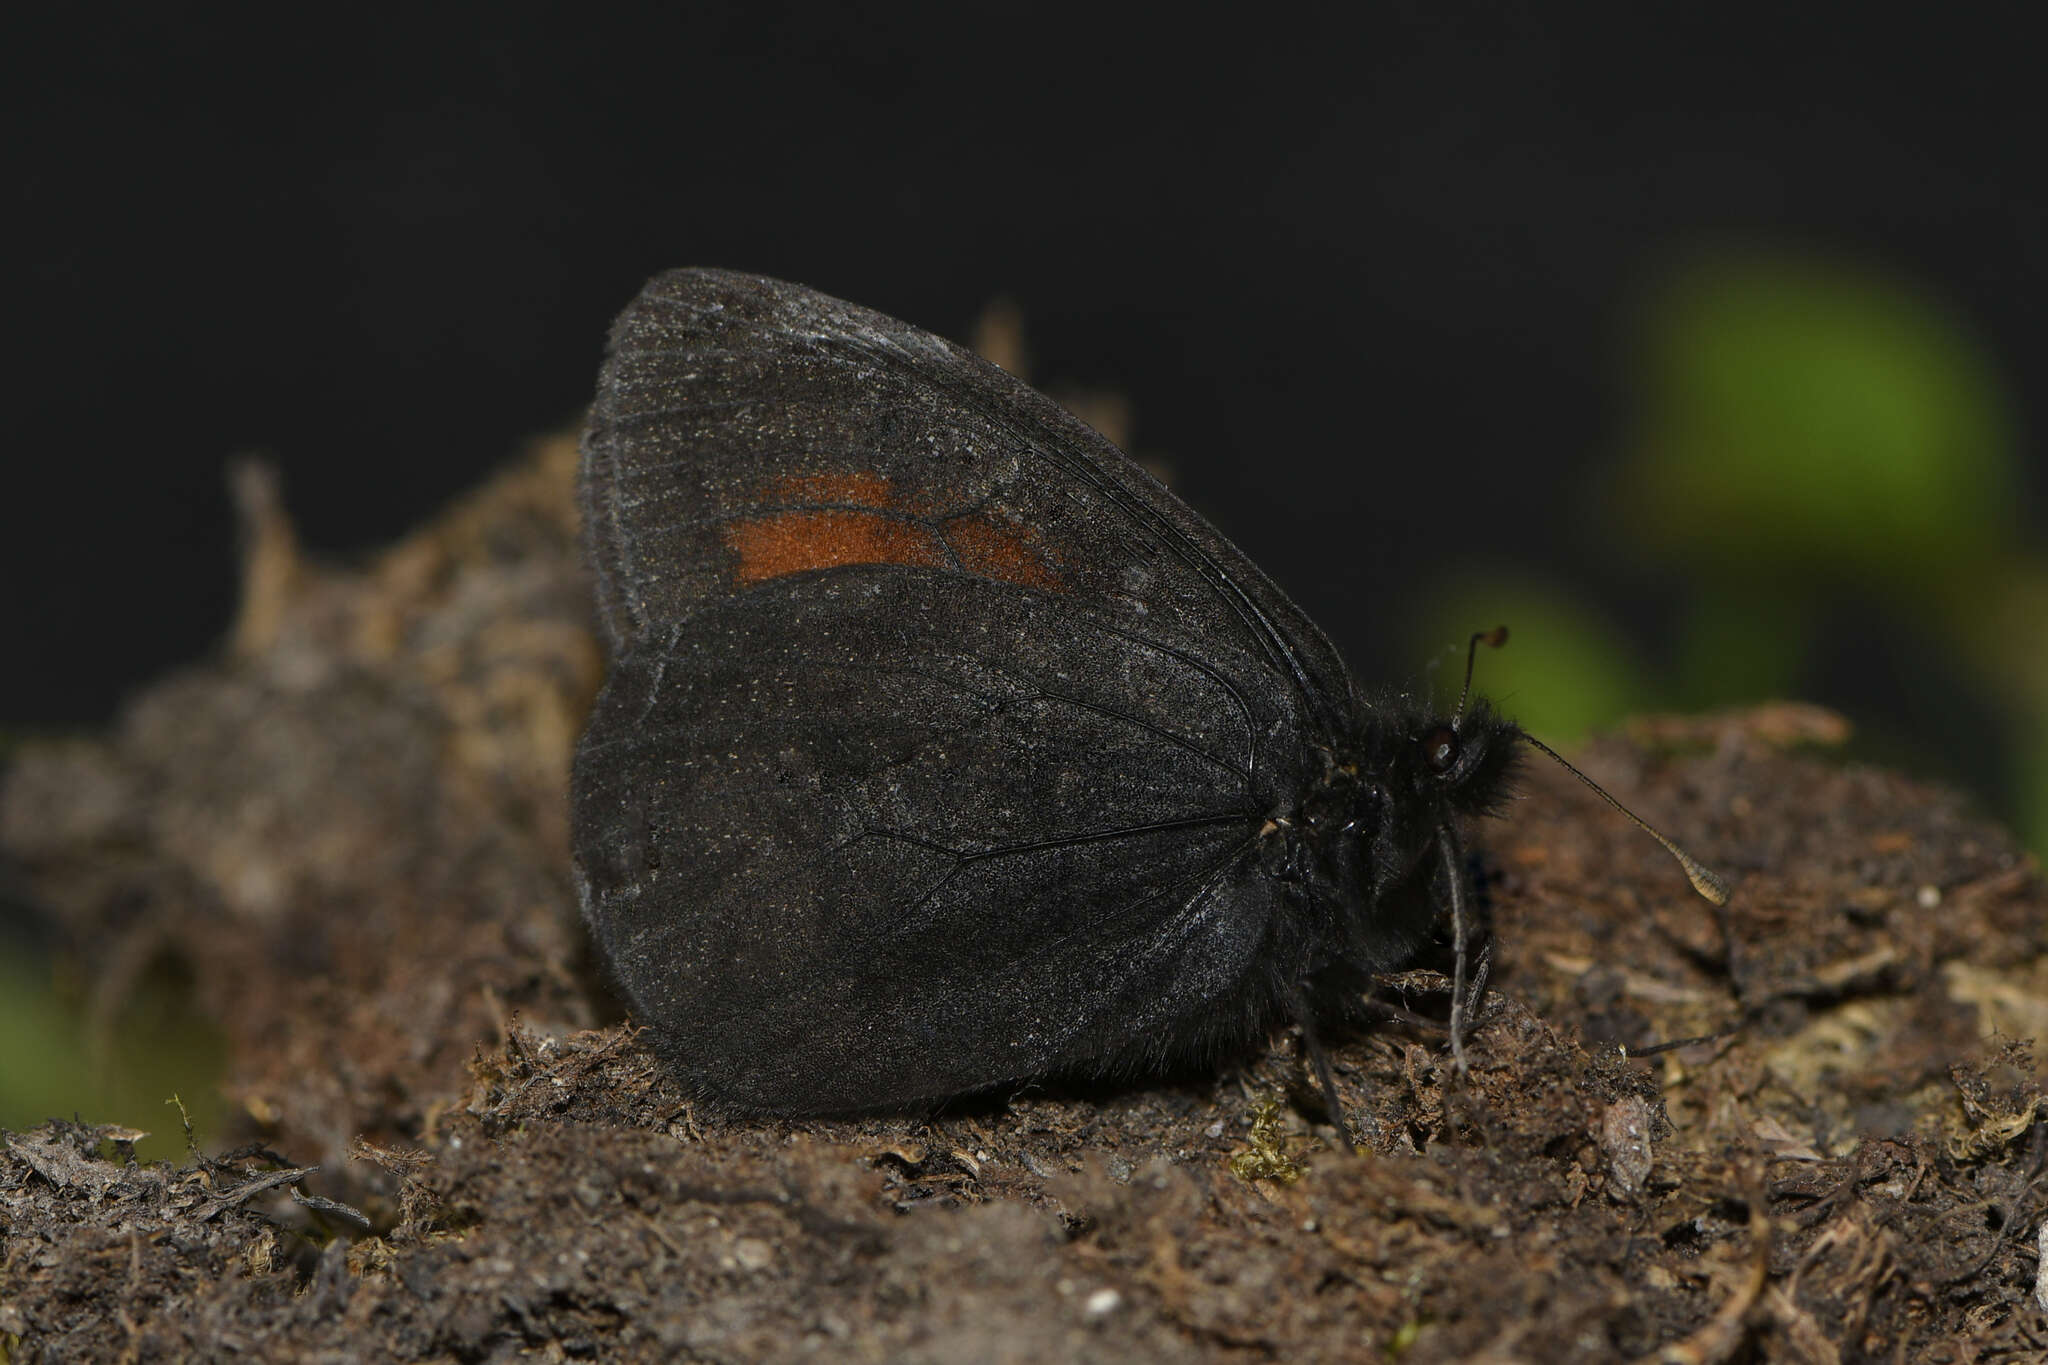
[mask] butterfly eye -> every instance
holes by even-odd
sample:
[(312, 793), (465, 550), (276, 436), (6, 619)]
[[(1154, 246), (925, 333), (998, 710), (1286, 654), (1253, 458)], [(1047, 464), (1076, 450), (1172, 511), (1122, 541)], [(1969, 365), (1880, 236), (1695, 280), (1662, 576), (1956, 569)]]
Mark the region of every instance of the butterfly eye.
[(1439, 726), (1424, 738), (1423, 747), (1425, 758), (1432, 771), (1441, 774), (1449, 771), (1456, 765), (1460, 750), (1458, 734), (1448, 726)]

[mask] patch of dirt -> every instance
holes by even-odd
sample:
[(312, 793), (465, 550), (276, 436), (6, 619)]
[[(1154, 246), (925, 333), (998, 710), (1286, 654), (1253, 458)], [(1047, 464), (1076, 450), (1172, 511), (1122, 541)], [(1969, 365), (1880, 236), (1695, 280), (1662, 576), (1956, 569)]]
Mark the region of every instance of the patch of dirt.
[(1588, 771), (1739, 884), (1724, 912), (1698, 901), (1663, 854), (1564, 775), (1533, 764), (1524, 801), (1478, 834), (1498, 948), (1466, 1076), (1448, 1064), (1440, 975), (1420, 969), (1384, 983), (1389, 1022), (1335, 1042), (1332, 1058), (1360, 1155), (1343, 1153), (1293, 1037), (1227, 1074), (1115, 1093), (1044, 1090), (931, 1115), (846, 1122), (734, 1122), (692, 1109), (588, 973), (569, 884), (564, 786), (570, 748), (602, 670), (575, 548), (572, 445), (556, 441), (364, 568), (307, 564), (260, 470), (238, 481), (250, 532), (248, 605), (224, 656), (142, 694), (107, 739), (25, 750), (0, 785), (0, 842), (107, 1003), (159, 954), (180, 958), (230, 1039), (235, 1152), (138, 1165), (130, 1130), (62, 1122), (0, 1138), (0, 1360), (156, 1359), (243, 1353), (270, 1360), (704, 1359), (996, 1360), (1261, 1359), (1805, 1361), (2037, 1359), (2048, 1343), (2036, 1288), (2048, 1136), (2032, 1039), (2048, 1031), (2048, 901), (2031, 860), (1951, 793), (1787, 749), (1838, 736), (1838, 722), (1807, 707), (1651, 721), (1582, 755)]

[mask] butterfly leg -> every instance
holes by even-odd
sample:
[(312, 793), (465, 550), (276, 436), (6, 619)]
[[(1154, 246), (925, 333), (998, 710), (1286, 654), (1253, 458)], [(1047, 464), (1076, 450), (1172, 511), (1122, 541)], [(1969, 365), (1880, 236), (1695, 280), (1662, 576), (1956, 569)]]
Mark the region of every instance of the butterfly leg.
[[(1469, 1070), (1464, 1044), (1467, 1011), (1468, 937), (1464, 890), (1464, 861), (1455, 830), (1448, 822), (1439, 828), (1438, 839), (1447, 880), (1454, 942), (1454, 970), (1450, 1014), (1450, 1037), (1454, 1064), (1462, 1075)], [(1484, 976), (1490, 969), (1491, 944), (1489, 939), (1482, 953), (1480, 984), (1483, 990)]]
[(1301, 990), (1297, 987), (1288, 997), (1287, 1005), (1301, 1031), (1303, 1041), (1312, 1063), (1332, 1121), (1347, 1152), (1356, 1154), (1357, 1149), (1351, 1138), (1349, 1127), (1334, 1079), (1334, 1074), (1315, 1028), (1313, 1015)]

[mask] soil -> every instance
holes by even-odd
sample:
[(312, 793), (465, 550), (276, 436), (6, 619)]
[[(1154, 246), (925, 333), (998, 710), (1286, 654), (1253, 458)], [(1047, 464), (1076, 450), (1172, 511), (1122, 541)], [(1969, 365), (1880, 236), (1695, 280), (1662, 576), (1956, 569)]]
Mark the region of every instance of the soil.
[(2048, 1136), (2032, 1039), (2048, 1033), (2048, 900), (2031, 859), (1955, 794), (1828, 757), (1841, 722), (1805, 706), (1646, 722), (1579, 755), (1590, 773), (1737, 883), (1726, 910), (1705, 906), (1659, 850), (1561, 772), (1535, 767), (1511, 813), (1475, 832), (1497, 948), (1465, 1075), (1449, 1064), (1440, 962), (1383, 983), (1386, 1022), (1334, 1041), (1332, 1061), (1359, 1153), (1343, 1151), (1294, 1036), (1225, 1073), (1112, 1092), (1044, 1088), (928, 1114), (843, 1122), (738, 1121), (697, 1111), (672, 1085), (591, 972), (569, 882), (563, 774), (602, 667), (573, 530), (573, 446), (556, 440), (367, 566), (321, 567), (302, 556), (262, 469), (237, 478), (248, 533), (246, 606), (221, 657), (141, 694), (107, 737), (24, 749), (0, 785), (0, 845), (100, 999), (116, 1001), (151, 964), (177, 963), (229, 1040), (232, 1131), (177, 1163), (137, 1163), (134, 1131), (70, 1120), (0, 1137), (0, 1362), (252, 1357), (270, 1360), (825, 1360), (1978, 1361), (2044, 1358), (2048, 1330), (2037, 1288)]

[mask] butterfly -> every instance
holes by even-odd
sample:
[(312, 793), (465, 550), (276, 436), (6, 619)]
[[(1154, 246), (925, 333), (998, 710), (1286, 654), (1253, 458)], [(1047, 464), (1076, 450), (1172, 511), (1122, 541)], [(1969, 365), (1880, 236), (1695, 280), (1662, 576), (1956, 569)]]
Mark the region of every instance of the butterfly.
[[(1374, 975), (1407, 964), (1449, 917), (1458, 958), (1451, 1037), (1461, 1062), (1469, 894), (1459, 824), (1500, 807), (1527, 736), (1480, 698), (1443, 713), (1412, 697), (1363, 693), (1324, 633), (1236, 547), (1106, 440), (1016, 378), (924, 330), (798, 285), (727, 271), (677, 269), (653, 279), (614, 324), (581, 451), (580, 494), (599, 621), (612, 665), (572, 765), (573, 850), (583, 914), (598, 953), (670, 1067), (694, 1096), (740, 1112), (815, 1116), (906, 1108), (1043, 1078), (1135, 1078), (1226, 1061), (1290, 1022), (1303, 1028), (1334, 1117), (1341, 1111), (1317, 1032), (1354, 1014)], [(1664, 840), (1709, 898), (1726, 896), (1714, 876)]]

